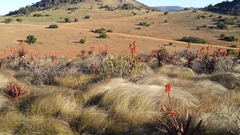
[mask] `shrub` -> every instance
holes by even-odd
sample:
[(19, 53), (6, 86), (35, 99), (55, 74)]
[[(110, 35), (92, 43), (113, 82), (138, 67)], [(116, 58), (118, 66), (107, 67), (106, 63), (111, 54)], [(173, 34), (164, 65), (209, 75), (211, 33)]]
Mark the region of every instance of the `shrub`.
[(222, 16), (218, 16), (219, 19), (222, 19), (224, 17)]
[(11, 18), (7, 18), (9, 19), (5, 19), (5, 23), (10, 23), (14, 20)]
[(237, 41), (239, 41), (237, 40), (239, 39), (234, 36), (227, 36), (223, 38), (223, 40), (232, 42)]
[(27, 43), (31, 44), (36, 42), (37, 40), (38, 39), (33, 36), (35, 35), (29, 35), (26, 40)]
[(88, 15), (83, 18), (85, 19), (90, 19), (90, 16)]
[(221, 38), (225, 38), (227, 36), (225, 34), (221, 34), (220, 36)]
[(148, 27), (152, 24), (149, 24), (145, 22), (140, 22), (139, 25)]
[(182, 41), (193, 43), (196, 43), (205, 44), (206, 42), (204, 39), (196, 37), (183, 37), (183, 38), (179, 40)]
[(81, 39), (79, 42), (79, 43), (83, 44), (87, 41), (85, 39)]
[(64, 19), (66, 23), (71, 23), (71, 20), (68, 18), (64, 18)]
[(48, 27), (50, 28), (58, 28), (60, 27), (56, 24), (53, 24)]
[(193, 12), (197, 12), (197, 9), (194, 9)]
[(134, 12), (133, 14), (134, 16), (138, 14)]
[(112, 32), (114, 31), (110, 29), (108, 30), (106, 31), (108, 32)]
[(169, 20), (165, 20), (164, 23), (167, 23), (168, 21)]
[(166, 12), (164, 12), (164, 15), (168, 15), (169, 14), (166, 10)]
[(240, 27), (240, 24), (238, 24), (238, 27)]
[(21, 22), (22, 22), (22, 19), (21, 18), (17, 18), (16, 21)]
[(171, 42), (168, 44), (171, 46), (174, 44)]
[(78, 19), (76, 18), (75, 17), (74, 22), (78, 22)]
[(95, 33), (101, 33), (99, 34), (104, 33), (106, 32), (106, 29), (104, 28), (100, 28), (93, 31)]
[(228, 29), (228, 27), (225, 23), (221, 22), (220, 22), (217, 24), (217, 28), (222, 29)]
[(237, 48), (237, 45), (232, 45), (229, 47), (233, 48)]
[(237, 51), (234, 49), (227, 49), (227, 50), (230, 54), (235, 55), (237, 54)]
[(32, 16), (34, 17), (43, 17), (43, 15), (38, 13), (37, 13)]
[(107, 38), (107, 34), (105, 33), (101, 33), (99, 37), (100, 38)]

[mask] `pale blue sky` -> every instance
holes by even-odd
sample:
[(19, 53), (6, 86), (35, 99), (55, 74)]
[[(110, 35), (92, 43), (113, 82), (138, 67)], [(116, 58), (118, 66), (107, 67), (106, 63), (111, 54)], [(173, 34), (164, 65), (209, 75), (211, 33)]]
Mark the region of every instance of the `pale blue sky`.
[[(174, 6), (191, 7), (204, 7), (210, 4), (215, 4), (223, 1), (225, 0), (137, 0), (140, 2), (150, 6)], [(30, 5), (33, 3), (35, 3), (40, 1), (42, 0), (1, 0), (0, 3), (0, 15), (2, 15), (6, 14), (10, 11), (13, 11), (18, 9), (21, 7), (25, 7), (26, 5)]]

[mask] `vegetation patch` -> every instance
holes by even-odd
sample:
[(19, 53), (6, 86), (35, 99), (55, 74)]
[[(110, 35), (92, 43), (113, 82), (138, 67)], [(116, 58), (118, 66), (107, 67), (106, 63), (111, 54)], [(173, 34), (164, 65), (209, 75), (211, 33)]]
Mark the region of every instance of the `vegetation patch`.
[(49, 28), (55, 29), (60, 27), (56, 24), (53, 24), (48, 27)]
[(145, 22), (140, 22), (139, 25), (148, 27), (152, 24), (149, 24)]
[(28, 36), (27, 37), (26, 42), (30, 44), (36, 43), (37, 39), (34, 35), (30, 35)]
[(197, 37), (184, 37), (178, 41), (181, 41), (193, 43), (196, 43), (203, 44), (207, 43), (204, 39)]

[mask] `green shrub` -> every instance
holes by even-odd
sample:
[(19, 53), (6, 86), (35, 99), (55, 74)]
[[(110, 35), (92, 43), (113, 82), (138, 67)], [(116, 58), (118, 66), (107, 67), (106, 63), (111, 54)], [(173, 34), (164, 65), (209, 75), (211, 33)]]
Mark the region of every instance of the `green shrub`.
[(79, 42), (79, 43), (83, 44), (87, 41), (85, 39), (81, 39)]
[(223, 38), (223, 40), (232, 42), (237, 41), (239, 41), (237, 40), (239, 39), (234, 36), (227, 36)]
[(218, 16), (219, 19), (222, 19), (224, 17), (222, 16)]
[(139, 25), (148, 27), (152, 24), (149, 24), (145, 22), (140, 22)]
[(83, 18), (85, 19), (90, 19), (90, 16), (88, 15)]
[(107, 34), (105, 33), (101, 33), (99, 37), (100, 38), (107, 38)]
[(169, 14), (166, 10), (166, 12), (164, 12), (164, 15), (168, 15)]
[(225, 23), (221, 22), (220, 22), (217, 24), (217, 28), (222, 29), (228, 29), (228, 27)]
[(36, 13), (32, 16), (35, 17), (43, 17), (43, 15), (38, 13)]
[(48, 27), (50, 28), (58, 28), (60, 27), (56, 24), (53, 24)]
[(171, 46), (174, 44), (171, 42), (168, 44)]
[(182, 41), (193, 43), (198, 43), (203, 44), (207, 43), (204, 39), (196, 37), (184, 37), (181, 39), (179, 40)]
[(237, 45), (232, 45), (229, 47), (233, 48), (237, 48)]
[(110, 29), (108, 30), (106, 31), (108, 32), (112, 32), (114, 31)]
[(227, 51), (233, 55), (236, 55), (237, 53), (238, 52), (234, 49), (227, 49)]
[(66, 23), (71, 23), (71, 20), (68, 18), (64, 18), (64, 19)]
[(22, 19), (21, 18), (17, 18), (16, 21), (21, 22), (22, 22)]
[(26, 40), (27, 43), (32, 44), (36, 42), (37, 40), (38, 39), (33, 36), (35, 35), (29, 35)]
[(78, 19), (76, 18), (75, 17), (74, 22), (78, 22)]
[(92, 31), (95, 33), (101, 33), (99, 34), (104, 33), (106, 32), (106, 29), (104, 28), (100, 28)]
[(223, 38), (227, 36), (225, 34), (221, 34), (220, 37)]
[(197, 12), (197, 9), (194, 9), (193, 12)]
[(165, 20), (164, 23), (167, 23), (168, 21), (169, 20)]
[(9, 19), (5, 19), (5, 23), (10, 23), (14, 20), (11, 18), (7, 18)]

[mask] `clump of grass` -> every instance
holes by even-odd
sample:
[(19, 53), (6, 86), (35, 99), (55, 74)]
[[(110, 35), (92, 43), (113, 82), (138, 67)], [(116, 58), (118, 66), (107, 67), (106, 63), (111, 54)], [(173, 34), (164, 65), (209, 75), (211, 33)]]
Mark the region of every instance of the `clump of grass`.
[(56, 24), (53, 24), (48, 27), (50, 28), (52, 28), (55, 29), (60, 27)]
[(139, 25), (148, 27), (152, 24), (149, 24), (145, 22), (140, 22)]

